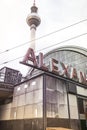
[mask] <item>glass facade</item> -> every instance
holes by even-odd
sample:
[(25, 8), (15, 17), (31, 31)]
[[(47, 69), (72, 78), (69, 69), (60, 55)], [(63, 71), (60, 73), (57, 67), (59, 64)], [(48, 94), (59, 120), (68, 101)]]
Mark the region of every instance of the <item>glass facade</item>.
[[(15, 87), (14, 90), (13, 100), (12, 103), (0, 106), (0, 120), (5, 120), (9, 122), (11, 120), (15, 122), (19, 120), (20, 118), (20, 124), (18, 124), (19, 128), (22, 127), (21, 129), (22, 130), (26, 130), (30, 129), (33, 130), (35, 129), (40, 130), (44, 130), (49, 127), (59, 127), (70, 128), (76, 130), (80, 130), (80, 127), (83, 128), (81, 130), (82, 130), (86, 129), (87, 111), (87, 98), (80, 97), (78, 96), (79, 94), (85, 96), (87, 91), (86, 88), (82, 88), (81, 86), (77, 86), (74, 84), (69, 83), (65, 80), (57, 78), (58, 77), (53, 77), (53, 75), (42, 74), (42, 76), (38, 76), (34, 78)], [(8, 125), (10, 130), (10, 126), (12, 130), (13, 125), (14, 126), (16, 127), (13, 122), (13, 124), (12, 126)], [(81, 126), (80, 126), (80, 122), (81, 122)], [(15, 129), (19, 130), (16, 128), (15, 128)], [(85, 90), (85, 94), (84, 92)]]
[[(19, 85), (15, 86), (13, 96), (13, 101), (7, 104), (1, 105), (0, 106), (0, 119), (2, 126), (0, 124), (0, 128), (4, 130), (33, 130), (49, 130), (49, 126), (50, 127), (55, 130), (59, 127), (68, 128), (75, 130), (86, 130), (87, 128), (87, 85), (81, 84), (81, 82), (78, 82), (74, 80), (66, 78), (63, 77), (67, 75), (61, 76), (57, 75), (50, 72), (41, 72), (35, 69), (31, 79), (28, 80), (19, 84)], [(58, 65), (58, 69), (61, 71), (62, 67), (60, 63), (60, 62), (64, 63), (64, 71), (68, 64), (71, 67), (76, 68), (77, 73), (78, 72), (80, 71), (87, 76), (87, 57), (86, 55), (79, 52), (73, 50), (63, 49), (61, 50), (54, 50), (45, 55), (44, 61), (45, 59), (45, 64), (50, 68), (49, 60), (52, 58), (56, 59), (58, 61), (56, 65)], [(54, 65), (55, 67), (55, 62)]]
[(66, 118), (70, 117), (68, 116), (68, 112), (67, 97), (66, 86), (65, 82), (64, 82), (61, 80), (48, 76), (46, 76), (46, 105), (47, 119), (48, 117), (55, 118)]
[[(65, 51), (64, 49), (58, 50), (53, 50), (53, 51), (48, 53), (47, 55), (46, 53), (44, 60), (45, 64), (49, 66), (49, 62), (50, 58), (53, 58), (57, 60), (58, 62), (58, 67), (61, 72), (61, 63), (60, 65), (61, 62), (64, 63), (65, 66), (69, 66), (70, 69), (73, 68), (75, 68), (77, 72), (78, 75), (78, 77), (80, 72), (85, 73), (85, 74), (87, 78), (87, 56), (86, 56), (87, 52), (85, 52), (86, 54), (83, 54), (79, 52), (74, 51), (72, 47), (72, 50), (70, 50), (66, 48), (65, 47)], [(71, 73), (70, 71), (72, 70), (70, 70), (68, 71)]]
[(78, 108), (77, 99), (76, 95), (70, 94), (69, 95), (69, 101), (70, 115), (70, 119), (79, 119), (78, 112)]
[(31, 80), (16, 87), (15, 87), (14, 91), (14, 95), (12, 104), (11, 113), (11, 119), (17, 119), (22, 118), (20, 119), (25, 118), (23, 119), (29, 118), (27, 119), (31, 118), (29, 119), (35, 118), (39, 118), (43, 117), (43, 79), (42, 77), (39, 77), (35, 78)]

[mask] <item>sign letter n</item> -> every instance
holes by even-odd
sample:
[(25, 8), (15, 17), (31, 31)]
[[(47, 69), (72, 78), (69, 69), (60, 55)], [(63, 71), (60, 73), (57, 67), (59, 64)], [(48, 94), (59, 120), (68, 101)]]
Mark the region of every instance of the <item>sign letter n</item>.
[(34, 66), (38, 66), (37, 65), (35, 54), (33, 49), (31, 48), (29, 48), (23, 60), (23, 63), (28, 63), (30, 60), (32, 62)]

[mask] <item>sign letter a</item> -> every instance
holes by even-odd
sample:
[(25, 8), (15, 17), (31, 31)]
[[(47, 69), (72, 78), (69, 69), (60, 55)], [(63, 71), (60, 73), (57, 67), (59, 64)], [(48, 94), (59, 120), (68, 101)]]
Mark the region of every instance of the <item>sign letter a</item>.
[(28, 63), (28, 61), (31, 61), (32, 62), (34, 66), (38, 66), (37, 65), (35, 54), (33, 49), (31, 48), (29, 48), (23, 60), (24, 63)]

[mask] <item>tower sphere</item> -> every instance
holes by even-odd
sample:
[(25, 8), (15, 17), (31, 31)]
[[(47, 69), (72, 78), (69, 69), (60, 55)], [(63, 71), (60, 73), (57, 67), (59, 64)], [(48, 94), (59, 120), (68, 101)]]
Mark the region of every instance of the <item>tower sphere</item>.
[(36, 27), (39, 26), (40, 22), (41, 24), (41, 20), (37, 13), (38, 8), (34, 5), (31, 7), (31, 12), (27, 17), (26, 21), (29, 26), (35, 25)]

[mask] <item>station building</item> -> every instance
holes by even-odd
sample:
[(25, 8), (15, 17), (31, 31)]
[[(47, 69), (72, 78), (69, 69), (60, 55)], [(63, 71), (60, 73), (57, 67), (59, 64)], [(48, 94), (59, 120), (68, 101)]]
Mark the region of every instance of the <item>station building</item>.
[[(18, 129), (25, 130), (43, 130), (51, 128), (59, 128), (59, 127), (76, 130), (86, 130), (87, 128), (87, 75), (87, 50), (83, 49), (83, 48), (67, 46), (68, 47), (64, 47), (58, 48), (47, 53), (44, 57), (44, 67), (41, 68), (34, 65), (34, 60), (31, 68), (33, 68), (31, 74), (26, 77), (27, 79), (18, 84), (14, 86), (13, 97), (11, 101), (0, 105), (0, 128), (3, 130), (20, 130)], [(46, 65), (49, 69), (52, 64), (52, 68), (48, 70), (44, 69)], [(21, 62), (26, 65), (30, 65), (29, 62)], [(49, 59), (53, 60), (53, 62), (49, 63)], [(28, 61), (30, 60), (29, 58)]]
[[(31, 8), (31, 14), (27, 17), (26, 21), (30, 27), (31, 33), (31, 45), (26, 54), (25, 57), (21, 63), (28, 66), (31, 68), (25, 78), (20, 83), (18, 79), (17, 81), (17, 76), (15, 76), (17, 83), (12, 84), (8, 84), (8, 82), (4, 83), (4, 81), (3, 80), (4, 88), (4, 92), (0, 91), (4, 96), (6, 88), (6, 87), (11, 88), (11, 92), (9, 88), (10, 93), (5, 95), (3, 100), (0, 100), (0, 129), (3, 130), (57, 130), (65, 128), (65, 130), (69, 129), (76, 130), (86, 130), (87, 128), (87, 51), (86, 49), (75, 46), (66, 46), (55, 49), (54, 49), (50, 51), (44, 55), (41, 53), (37, 56), (35, 56), (35, 34), (37, 26), (40, 24), (41, 20), (37, 13), (38, 8), (36, 7), (35, 2)], [(8, 81), (13, 80), (12, 71), (7, 77)], [(1, 82), (0, 87), (1, 88), (2, 87), (2, 83)], [(16, 74), (19, 74), (18, 70)]]

